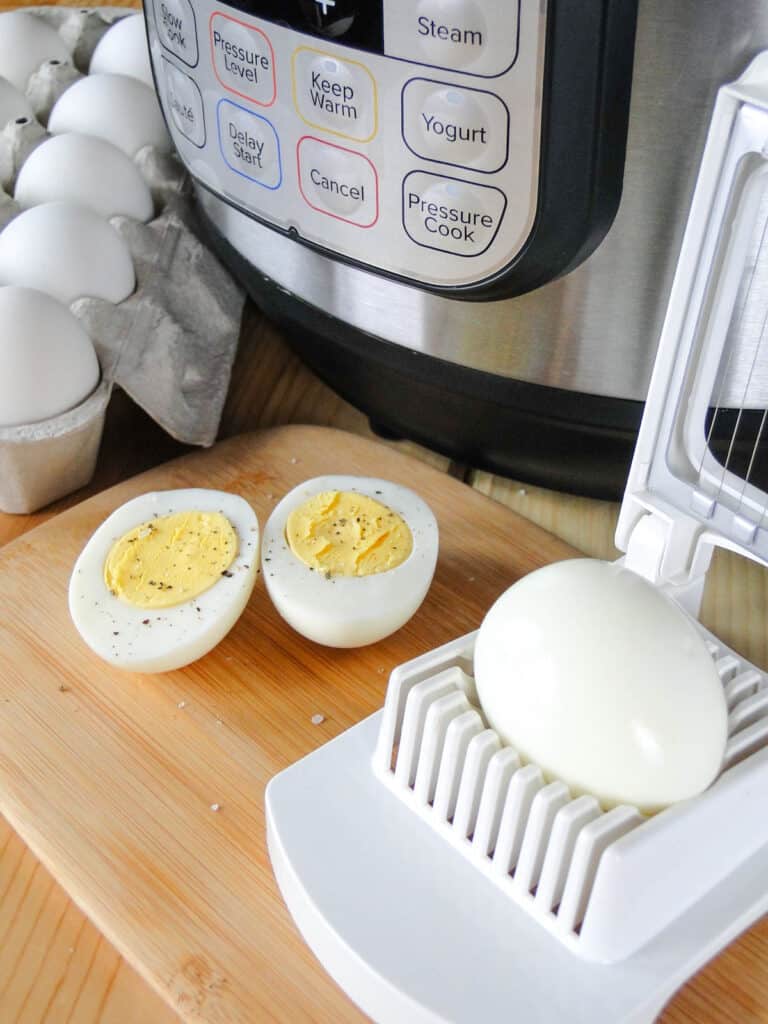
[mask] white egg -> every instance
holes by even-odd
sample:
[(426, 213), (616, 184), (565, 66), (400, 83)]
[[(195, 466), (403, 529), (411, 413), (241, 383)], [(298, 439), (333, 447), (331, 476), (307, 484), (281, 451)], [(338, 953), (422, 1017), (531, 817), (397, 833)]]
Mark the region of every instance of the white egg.
[(149, 86), (128, 76), (116, 74), (91, 74), (77, 81), (64, 92), (53, 108), (48, 123), (48, 129), (51, 134), (77, 132), (96, 136), (114, 144), (132, 158), (145, 146), (152, 145), (162, 152), (170, 152), (171, 143), (155, 93)]
[(48, 295), (32, 289), (0, 286), (0, 427), (18, 426), (52, 418), (80, 404), (97, 386), (99, 379), (99, 366), (92, 342), (72, 313), (63, 305)]
[(123, 215), (147, 222), (154, 213), (150, 190), (134, 162), (121, 150), (103, 139), (78, 133), (68, 133), (51, 137), (34, 149), (23, 165), (17, 179), (13, 197), (23, 209), (53, 201), (69, 201), (89, 208), (104, 218)]
[(125, 75), (143, 82), (154, 90), (154, 83), (151, 69), (144, 17), (140, 14), (134, 14), (120, 19), (104, 34), (95, 49), (89, 67), (89, 73), (108, 73)]
[(31, 105), (26, 96), (5, 78), (0, 77), (0, 130), (10, 122), (23, 117), (31, 121), (34, 117), (34, 113)]
[(41, 18), (22, 11), (12, 11), (0, 14), (0, 75), (9, 81), (19, 90), (25, 91), (30, 77), (47, 60), (69, 61), (71, 55), (60, 35)]
[[(257, 573), (258, 543), (258, 522), (251, 506), (238, 495), (207, 489), (180, 489), (144, 494), (117, 508), (92, 535), (75, 564), (69, 586), (69, 610), (74, 623), (83, 640), (100, 657), (111, 664), (134, 672), (151, 673), (171, 671), (199, 659), (219, 643), (235, 624), (245, 608), (252, 591)], [(114, 595), (104, 581), (105, 562), (115, 542), (129, 531), (155, 517), (184, 511), (221, 512), (229, 521), (237, 534), (238, 552), (228, 571), (209, 588), (191, 600), (161, 609), (139, 608)]]
[[(311, 640), (331, 647), (348, 648), (371, 644), (395, 632), (413, 616), (424, 600), (434, 575), (438, 551), (438, 528), (434, 516), (426, 503), (411, 490), (388, 481), (358, 476), (334, 475), (311, 479), (290, 491), (275, 507), (265, 527), (262, 545), (262, 569), (268, 592), (278, 612), (295, 630)], [(394, 568), (362, 577), (327, 576), (309, 568), (289, 547), (286, 538), (286, 525), (291, 512), (319, 493), (336, 490), (358, 492), (373, 498), (401, 516), (413, 536), (413, 549), (406, 560)]]
[(480, 703), (490, 725), (526, 759), (537, 764), (547, 776), (565, 781), (576, 792), (592, 793), (607, 806), (626, 803), (650, 812), (699, 793), (713, 782), (721, 767), (727, 736), (727, 712), (722, 683), (697, 625), (668, 596), (636, 574), (616, 564), (587, 558), (551, 564), (522, 578), (499, 598), (482, 622), (475, 648), (475, 676)]
[(117, 303), (132, 293), (135, 285), (135, 275), (130, 251), (124, 240), (108, 222), (87, 208), (73, 203), (57, 202), (44, 204), (25, 211), (13, 219), (0, 234), (0, 283), (21, 285), (46, 292), (67, 305), (79, 297), (94, 297)]

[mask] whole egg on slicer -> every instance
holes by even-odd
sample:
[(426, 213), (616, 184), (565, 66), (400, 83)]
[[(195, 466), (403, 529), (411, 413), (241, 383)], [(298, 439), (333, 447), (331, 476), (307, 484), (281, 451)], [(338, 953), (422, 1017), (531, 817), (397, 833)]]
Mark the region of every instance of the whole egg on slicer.
[[(768, 496), (755, 481), (768, 452), (768, 414), (747, 385), (740, 408), (721, 407), (734, 366), (753, 368), (743, 379), (758, 379), (768, 361), (768, 312), (764, 287), (768, 226), (768, 52), (758, 55), (735, 84), (721, 87), (700, 169), (616, 534), (620, 561), (575, 560), (553, 564), (523, 577), (499, 598), (477, 630), (393, 669), (383, 709), (272, 779), (266, 797), (268, 845), (275, 875), (288, 908), (314, 953), (357, 1004), (377, 1022), (460, 1023), (504, 1019), (553, 1024), (642, 1024), (653, 1021), (678, 987), (768, 908), (768, 677), (697, 621), (713, 550), (721, 546), (768, 569)], [(723, 451), (714, 448), (715, 423), (733, 431)]]

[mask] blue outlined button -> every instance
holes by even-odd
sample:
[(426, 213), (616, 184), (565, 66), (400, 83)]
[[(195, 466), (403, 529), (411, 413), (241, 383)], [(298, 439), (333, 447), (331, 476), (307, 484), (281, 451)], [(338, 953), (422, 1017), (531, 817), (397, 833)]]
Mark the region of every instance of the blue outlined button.
[(243, 177), (271, 190), (280, 188), (283, 178), (279, 139), (273, 124), (264, 117), (229, 100), (223, 98), (217, 105), (217, 121), (219, 144), (223, 159), (230, 169)]

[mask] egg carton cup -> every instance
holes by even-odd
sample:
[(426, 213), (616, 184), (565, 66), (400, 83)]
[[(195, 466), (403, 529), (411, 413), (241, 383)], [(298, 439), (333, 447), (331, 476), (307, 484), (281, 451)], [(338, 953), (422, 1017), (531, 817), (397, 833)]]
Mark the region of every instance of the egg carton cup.
[(105, 377), (87, 399), (73, 409), (45, 421), (14, 427), (0, 427), (0, 511), (15, 514), (30, 513), (86, 485), (94, 474), (108, 403), (112, 388), (111, 382)]
[[(133, 159), (150, 189), (157, 216), (147, 224), (119, 216), (110, 221), (130, 248), (138, 283), (132, 295), (117, 305), (91, 298), (81, 298), (70, 306), (95, 344), (106, 386), (98, 392), (106, 405), (112, 386), (119, 386), (175, 439), (187, 444), (210, 446), (216, 439), (238, 341), (245, 294), (203, 241), (187, 173), (176, 157), (147, 145)], [(123, 17), (137, 13), (131, 9), (100, 8), (70, 10), (53, 7), (23, 8), (57, 30), (72, 53), (72, 61), (47, 61), (30, 77), (26, 92), (36, 118), (23, 117), (0, 127), (0, 231), (22, 210), (12, 195), (21, 167), (34, 149), (50, 137), (45, 128), (52, 108), (68, 87), (87, 73), (94, 50), (107, 30)], [(3, 454), (0, 505), (5, 511), (32, 511), (65, 492), (63, 464), (71, 464), (69, 491), (83, 485), (86, 466), (94, 467), (89, 446), (100, 430), (79, 439), (84, 449), (80, 461), (66, 451), (71, 432), (87, 429), (72, 412), (43, 424), (2, 433)], [(93, 411), (95, 395), (80, 408)], [(50, 458), (42, 456), (46, 443), (51, 446)]]

